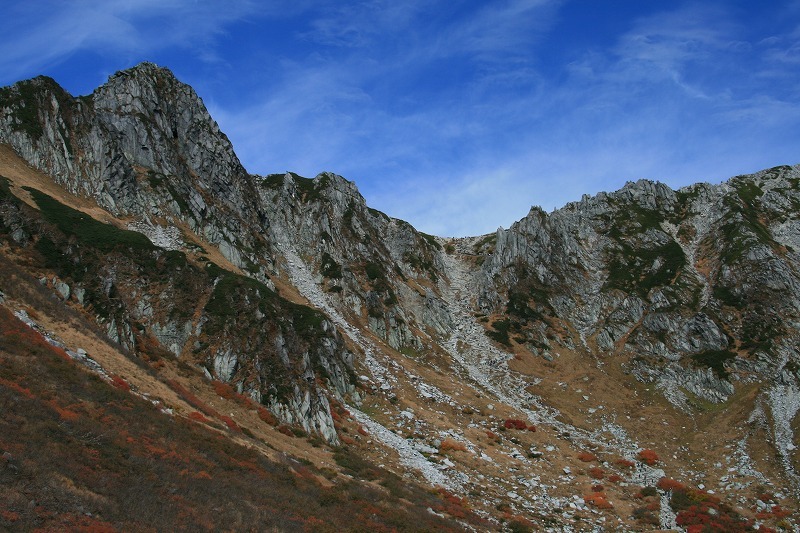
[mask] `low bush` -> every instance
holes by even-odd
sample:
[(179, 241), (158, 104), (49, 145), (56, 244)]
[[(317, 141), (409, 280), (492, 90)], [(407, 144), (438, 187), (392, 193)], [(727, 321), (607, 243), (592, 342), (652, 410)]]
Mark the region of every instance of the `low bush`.
[(503, 424), (506, 429), (510, 429), (525, 430), (528, 428), (527, 424), (523, 420), (515, 419), (506, 419)]
[(442, 453), (449, 451), (466, 451), (467, 449), (464, 443), (459, 442), (451, 438), (445, 438), (441, 443), (439, 448), (439, 452)]
[(598, 467), (593, 467), (588, 470), (588, 474), (591, 478), (599, 480), (604, 478), (605, 477), (605, 473), (603, 469)]
[(592, 453), (587, 451), (583, 451), (578, 454), (577, 457), (580, 461), (585, 462), (589, 462), (596, 461), (597, 459), (596, 455)]
[(662, 490), (668, 491), (677, 490), (685, 490), (687, 486), (671, 478), (663, 477), (657, 482), (657, 487)]
[(584, 496), (584, 501), (588, 504), (593, 506), (599, 509), (609, 509), (613, 508), (613, 504), (610, 503), (604, 493), (597, 492)]
[(654, 466), (659, 460), (658, 455), (653, 450), (647, 449), (642, 449), (638, 454), (639, 459), (646, 464), (650, 466)]

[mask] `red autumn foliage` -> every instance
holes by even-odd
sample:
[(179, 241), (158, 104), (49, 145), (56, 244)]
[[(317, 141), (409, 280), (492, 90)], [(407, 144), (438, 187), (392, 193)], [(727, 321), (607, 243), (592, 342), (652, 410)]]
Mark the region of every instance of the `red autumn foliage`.
[(30, 355), (38, 351), (55, 354), (65, 361), (73, 362), (72, 360), (63, 349), (52, 345), (38, 332), (28, 326), (20, 320), (7, 308), (3, 307), (0, 319), (0, 337), (5, 341), (3, 342), (11, 346), (15, 345), (26, 346)]
[(596, 479), (602, 479), (605, 477), (605, 473), (603, 469), (598, 467), (593, 467), (588, 470), (588, 474), (591, 478)]
[(257, 411), (260, 419), (264, 422), (274, 427), (278, 425), (278, 421), (276, 417), (269, 411), (265, 408), (259, 407)]
[(589, 504), (599, 509), (610, 509), (614, 507), (606, 498), (605, 494), (601, 493), (592, 493), (584, 496), (584, 501)]
[(596, 455), (592, 453), (587, 451), (583, 451), (578, 454), (577, 457), (580, 461), (585, 462), (589, 462), (596, 461), (597, 459)]
[(216, 381), (212, 381), (212, 385), (217, 395), (225, 399), (234, 401), (247, 409), (253, 409), (257, 407), (251, 398), (238, 392), (228, 383), (214, 380)]
[[(32, 475), (4, 478), (0, 503), (0, 530), (109, 532), (184, 529), (196, 531), (226, 530), (234, 526), (240, 530), (345, 531), (360, 523), (374, 533), (392, 531), (411, 523), (420, 531), (463, 531), (462, 524), (428, 513), (429, 507), (469, 522), (474, 530), (488, 530), (490, 525), (466, 509), (459, 500), (442, 501), (438, 496), (371, 465), (376, 486), (356, 480), (326, 488), (319, 484), (320, 475), (292, 477), (293, 460), (272, 459), (231, 439), (231, 435), (212, 430), (185, 417), (169, 417), (151, 403), (96, 379), (77, 365), (65, 363), (53, 350), (30, 351), (30, 343), (12, 347), (1, 334), (0, 375), (15, 388), (0, 382), (0, 405), (19, 405), (25, 408), (25, 424), (18, 424), (13, 410), (0, 410), (0, 452), (9, 451)], [(60, 423), (54, 407), (80, 415), (74, 423)], [(60, 475), (83, 490), (75, 491), (52, 480)], [(176, 391), (181, 397), (198, 401), (180, 385)], [(45, 494), (30, 507), (31, 494)], [(221, 492), (235, 504), (220, 503)], [(194, 418), (207, 416), (191, 407)], [(93, 441), (78, 445), (75, 437)], [(322, 505), (322, 494), (332, 496)], [(94, 516), (83, 515), (90, 508)], [(53, 407), (46, 401), (57, 399)], [(392, 488), (389, 492), (377, 484)]]
[(203, 414), (197, 411), (192, 412), (187, 415), (189, 419), (206, 424), (209, 424), (210, 422)]
[(604, 490), (604, 486), (601, 484), (596, 484), (598, 485), (593, 485), (591, 488), (592, 492), (603, 492)]
[(207, 416), (214, 418), (218, 418), (220, 417), (219, 413), (205, 403), (174, 379), (171, 379), (166, 382), (168, 386), (180, 396), (187, 403)]
[(212, 477), (209, 473), (204, 470), (201, 470), (196, 473), (192, 476), (196, 479), (212, 479)]
[(486, 434), (489, 439), (494, 441), (498, 441), (500, 439), (499, 435), (489, 430), (486, 430)]
[(0, 386), (8, 388), (30, 399), (35, 397), (29, 389), (25, 388), (18, 384), (2, 378), (0, 378)]
[[(719, 506), (702, 500), (699, 504), (692, 505), (678, 513), (676, 519), (677, 525), (685, 527), (687, 531), (699, 532), (710, 531), (744, 532), (752, 529), (752, 521), (743, 519), (740, 515), (727, 506)], [(695, 498), (702, 498), (703, 494), (692, 492)], [(709, 513), (710, 509), (714, 509), (714, 514)]]
[(625, 479), (623, 477), (617, 474), (612, 474), (607, 477), (607, 481), (614, 483), (618, 483), (623, 481)]
[(782, 509), (779, 505), (776, 505), (772, 507), (772, 514), (777, 518), (785, 518), (791, 515), (790, 511)]
[(504, 427), (507, 429), (512, 429), (523, 430), (527, 429), (527, 424), (523, 420), (515, 419), (506, 419), (504, 422)]
[(436, 491), (442, 498), (446, 502), (454, 505), (467, 506), (467, 499), (463, 498), (457, 496), (448, 490), (442, 487), (438, 487)]
[(756, 513), (756, 518), (763, 520), (768, 520), (773, 518), (780, 519), (785, 518), (791, 515), (791, 514), (788, 510), (784, 510), (780, 505), (773, 505), (771, 509), (762, 511)]
[(359, 434), (363, 436), (368, 436), (369, 434), (364, 428), (363, 426), (359, 426), (357, 431), (358, 431)]
[(241, 433), (242, 431), (241, 429), (235, 421), (229, 417), (224, 415), (219, 415), (219, 419), (226, 424), (227, 427), (232, 431), (237, 433)]
[(659, 457), (653, 450), (647, 449), (642, 449), (638, 454), (639, 459), (646, 464), (650, 466), (655, 465), (659, 461)]
[(47, 402), (47, 403), (52, 409), (56, 411), (60, 418), (64, 421), (73, 422), (77, 420), (80, 416), (78, 413), (67, 408), (60, 406), (54, 399)]
[(225, 399), (233, 399), (235, 392), (229, 384), (220, 381), (212, 381), (212, 386), (215, 390), (216, 394)]
[(112, 385), (117, 388), (124, 391), (130, 391), (130, 386), (125, 380), (118, 376), (112, 374), (111, 379)]
[(671, 478), (663, 477), (657, 482), (657, 487), (662, 490), (668, 491), (677, 490), (685, 490), (687, 486)]
[(466, 451), (466, 446), (462, 443), (450, 438), (445, 438), (442, 442), (439, 448), (439, 452), (454, 451)]
[(632, 468), (634, 467), (636, 463), (632, 461), (623, 458), (616, 461), (616, 463), (619, 467), (626, 468)]

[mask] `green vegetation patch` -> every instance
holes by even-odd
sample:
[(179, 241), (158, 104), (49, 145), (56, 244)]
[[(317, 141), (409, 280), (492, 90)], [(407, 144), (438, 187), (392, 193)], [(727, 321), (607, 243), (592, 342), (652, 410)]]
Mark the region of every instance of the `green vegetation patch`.
[(14, 205), (19, 205), (19, 200), (12, 192), (10, 188), (10, 180), (3, 176), (0, 176), (0, 200), (7, 201)]
[(140, 233), (133, 231), (120, 229), (113, 225), (100, 222), (81, 212), (64, 205), (43, 192), (29, 187), (25, 187), (31, 194), (39, 207), (45, 219), (55, 225), (66, 234), (73, 236), (83, 243), (104, 252), (109, 252), (121, 247), (135, 250), (150, 251), (155, 250), (156, 246), (146, 237)]
[[(619, 289), (628, 292), (646, 296), (651, 289), (655, 287), (668, 285), (675, 279), (681, 268), (685, 266), (686, 259), (682, 249), (678, 243), (672, 241), (667, 244), (650, 249), (636, 249), (627, 244), (623, 243), (621, 253), (610, 261), (607, 287)], [(659, 258), (661, 262), (657, 269), (653, 270), (652, 266)]]
[(691, 357), (694, 362), (702, 366), (710, 368), (722, 379), (729, 379), (729, 373), (725, 367), (726, 362), (735, 358), (736, 354), (728, 350), (708, 350), (703, 352), (692, 354)]
[(43, 134), (43, 129), (38, 115), (39, 105), (37, 97), (38, 89), (32, 81), (24, 81), (10, 87), (0, 88), (0, 108), (13, 109), (15, 121), (12, 122), (12, 129), (26, 133), (34, 142), (39, 140)]
[(737, 187), (737, 194), (745, 204), (752, 206), (755, 200), (764, 194), (763, 190), (758, 185), (751, 181), (743, 183)]
[(486, 335), (497, 342), (507, 346), (511, 346), (509, 334), (512, 325), (510, 320), (505, 319), (494, 321), (492, 325), (493, 330), (487, 330)]
[(309, 307), (291, 302), (284, 299), (260, 281), (224, 270), (209, 262), (207, 269), (209, 276), (217, 280), (210, 298), (205, 307), (206, 313), (215, 319), (209, 322), (206, 327), (206, 333), (213, 334), (219, 332), (228, 320), (237, 320), (248, 305), (247, 302), (255, 302), (260, 312), (266, 316), (289, 318), (293, 330), (307, 342), (323, 334), (322, 325), (325, 317), (322, 313)]
[(627, 236), (643, 233), (651, 229), (660, 230), (660, 224), (664, 219), (661, 213), (656, 210), (647, 209), (637, 205), (619, 205), (609, 230), (609, 236), (621, 242), (621, 240)]
[(264, 179), (260, 181), (260, 185), (264, 186), (270, 189), (277, 189), (283, 186), (285, 174), (268, 174)]
[(373, 262), (369, 262), (364, 265), (365, 272), (369, 280), (372, 281), (385, 278), (383, 270), (379, 264)]
[(322, 199), (321, 191), (327, 186), (329, 177), (324, 176), (317, 182), (310, 178), (305, 178), (293, 173), (289, 173), (294, 177), (298, 192), (300, 193), (300, 200), (303, 202), (315, 202)]
[(434, 236), (424, 233), (420, 232), (420, 234), (427, 243), (431, 246), (438, 250), (442, 250), (442, 246), (437, 240)]
[(321, 267), (321, 272), (323, 276), (329, 279), (341, 279), (342, 275), (342, 270), (341, 266), (331, 255), (326, 252), (324, 252), (322, 256)]

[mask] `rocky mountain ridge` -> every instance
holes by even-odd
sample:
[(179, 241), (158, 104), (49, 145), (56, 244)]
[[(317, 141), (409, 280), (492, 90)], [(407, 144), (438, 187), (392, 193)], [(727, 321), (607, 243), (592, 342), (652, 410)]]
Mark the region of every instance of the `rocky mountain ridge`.
[[(154, 351), (200, 369), (207, 378), (229, 383), (278, 417), (334, 444), (365, 445), (361, 437), (343, 434), (333, 405), (346, 404), (367, 435), (398, 453), (397, 461), (432, 484), (483, 495), (486, 516), (510, 509), (541, 527), (588, 529), (610, 527), (609, 518), (631, 529), (646, 528), (645, 512), (610, 511), (585, 494), (576, 505), (567, 492), (578, 481), (567, 458), (586, 448), (636, 461), (649, 438), (670, 452), (684, 480), (718, 481), (724, 494), (744, 505), (756, 485), (767, 485), (794, 503), (800, 492), (797, 449), (799, 368), (800, 167), (778, 167), (716, 185), (698, 184), (678, 190), (642, 179), (615, 192), (585, 198), (548, 214), (537, 208), (511, 227), (486, 236), (452, 239), (420, 234), (409, 224), (369, 208), (354, 184), (330, 172), (309, 179), (293, 174), (248, 175), (197, 95), (165, 69), (147, 63), (114, 75), (90, 96), (74, 98), (48, 78), (38, 78), (0, 90), (0, 143), (65, 190), (57, 199), (8, 175), (0, 214), (8, 247), (36, 250), (46, 282), (69, 303), (90, 313), (112, 339), (140, 358)], [(633, 484), (654, 487), (666, 472), (643, 462), (614, 490), (621, 495)], [(687, 525), (685, 511), (662, 487), (658, 526)], [(498, 414), (539, 429), (525, 436), (496, 440)], [(107, 227), (77, 208), (88, 200), (118, 225)], [(690, 425), (720, 440), (705, 443), (680, 430)], [(555, 527), (543, 509), (566, 509)], [(452, 457), (440, 451), (445, 442), (468, 455)], [(673, 428), (652, 429), (654, 416)], [(729, 484), (727, 467), (742, 479)], [(775, 517), (761, 516), (760, 522), (775, 525)]]

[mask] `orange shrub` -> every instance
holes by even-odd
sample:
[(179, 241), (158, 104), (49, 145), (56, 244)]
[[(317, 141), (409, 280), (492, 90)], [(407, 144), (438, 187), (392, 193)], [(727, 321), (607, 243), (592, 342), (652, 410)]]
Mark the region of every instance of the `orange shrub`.
[(782, 509), (779, 505), (774, 505), (772, 508), (772, 514), (777, 518), (785, 518), (791, 515), (791, 512), (787, 510)]
[(507, 429), (512, 429), (523, 430), (527, 429), (527, 424), (523, 420), (515, 419), (506, 419), (504, 422), (504, 427)]
[(233, 399), (235, 392), (229, 384), (220, 381), (212, 381), (212, 385), (217, 395), (223, 398), (228, 399)]
[(46, 403), (57, 412), (59, 416), (62, 420), (71, 422), (77, 420), (80, 416), (78, 413), (67, 408), (60, 406), (55, 400), (51, 400)]
[(445, 452), (450, 450), (459, 451), (466, 451), (466, 446), (462, 443), (450, 438), (445, 438), (442, 442), (439, 448), (439, 453)]
[(188, 418), (195, 421), (207, 424), (211, 423), (210, 422), (203, 414), (197, 411), (194, 411), (188, 414)]
[(213, 418), (220, 418), (220, 415), (213, 409), (184, 387), (177, 381), (172, 379), (171, 379), (166, 381), (167, 385), (181, 397), (185, 401), (190, 405), (204, 414)]
[(662, 490), (668, 491), (677, 490), (684, 490), (686, 489), (685, 485), (671, 478), (663, 477), (657, 482), (657, 487)]
[(112, 385), (117, 388), (124, 391), (130, 391), (130, 386), (125, 380), (118, 376), (112, 374), (111, 379)]
[(241, 429), (236, 422), (229, 417), (224, 415), (219, 415), (219, 419), (225, 423), (230, 430), (241, 434)]
[(32, 400), (34, 397), (33, 393), (27, 388), (25, 388), (14, 382), (4, 379), (0, 377), (0, 386), (8, 388)]
[(616, 474), (612, 474), (607, 477), (608, 482), (618, 483), (623, 481), (625, 479), (621, 476)]
[(607, 500), (606, 496), (602, 493), (592, 493), (585, 496), (584, 499), (585, 502), (599, 509), (610, 509), (614, 506)]
[(601, 468), (597, 467), (593, 467), (588, 470), (588, 474), (591, 478), (596, 479), (603, 479), (605, 475), (604, 470)]
[(637, 454), (640, 460), (648, 465), (652, 466), (656, 464), (659, 460), (658, 455), (653, 450), (647, 449), (643, 449)]
[(617, 465), (623, 468), (630, 468), (634, 467), (636, 463), (632, 461), (623, 458), (616, 461)]
[(272, 426), (277, 426), (278, 422), (276, 418), (270, 411), (263, 407), (259, 407), (257, 411), (260, 419), (264, 422)]
[(587, 451), (583, 451), (578, 454), (577, 457), (580, 461), (585, 462), (591, 462), (597, 460), (597, 457), (592, 453)]

